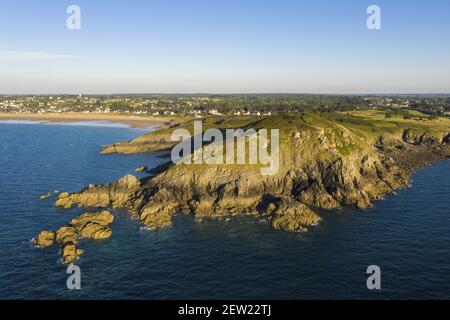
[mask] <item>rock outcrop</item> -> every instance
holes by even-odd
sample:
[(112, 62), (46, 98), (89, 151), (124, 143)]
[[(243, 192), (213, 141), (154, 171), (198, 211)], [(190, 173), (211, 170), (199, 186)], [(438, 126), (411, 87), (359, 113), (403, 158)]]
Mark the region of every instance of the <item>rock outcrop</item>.
[(426, 146), (438, 146), (442, 144), (448, 144), (449, 140), (449, 134), (445, 134), (444, 132), (432, 132), (420, 130), (406, 129), (403, 134), (403, 140), (410, 144)]
[(34, 245), (38, 247), (51, 247), (55, 242), (60, 245), (60, 252), (63, 263), (68, 264), (72, 263), (78, 259), (83, 254), (83, 250), (78, 249), (78, 243), (80, 238), (98, 240), (110, 238), (112, 234), (110, 227), (108, 226), (114, 222), (114, 217), (109, 211), (103, 211), (99, 213), (85, 213), (74, 219), (67, 225), (60, 228), (55, 232), (51, 231), (43, 231), (38, 235), (37, 239), (33, 241)]
[(315, 225), (319, 223), (320, 217), (314, 212), (305, 205), (292, 199), (288, 198), (284, 198), (279, 202), (278, 207), (272, 217), (271, 224), (274, 229), (287, 230), (287, 231), (302, 232), (306, 231), (309, 226)]
[(104, 211), (100, 213), (86, 213), (74, 219), (69, 224), (74, 227), (77, 234), (82, 238), (97, 240), (109, 238), (111, 236), (112, 232), (108, 226), (113, 223), (114, 217), (109, 211)]
[(133, 140), (129, 142), (121, 142), (105, 146), (101, 152), (102, 154), (121, 153), (125, 154), (138, 153), (143, 153), (157, 151), (161, 151), (170, 149), (177, 143), (171, 140), (171, 134), (168, 130), (168, 132), (146, 134)]
[(137, 178), (131, 175), (128, 175), (111, 184), (103, 185), (90, 185), (78, 193), (71, 194), (64, 192), (60, 194), (55, 204), (56, 206), (68, 209), (75, 205), (82, 207), (105, 207), (112, 206), (113, 208), (126, 207), (126, 204), (132, 194), (139, 190), (140, 182)]
[(84, 251), (78, 248), (78, 234), (76, 230), (73, 226), (64, 226), (56, 231), (56, 241), (60, 246), (60, 252), (63, 263), (68, 264), (72, 263), (80, 258)]
[(38, 235), (36, 239), (33, 240), (33, 244), (37, 247), (46, 248), (44, 247), (49, 247), (53, 245), (55, 240), (55, 232), (51, 231), (41, 231)]

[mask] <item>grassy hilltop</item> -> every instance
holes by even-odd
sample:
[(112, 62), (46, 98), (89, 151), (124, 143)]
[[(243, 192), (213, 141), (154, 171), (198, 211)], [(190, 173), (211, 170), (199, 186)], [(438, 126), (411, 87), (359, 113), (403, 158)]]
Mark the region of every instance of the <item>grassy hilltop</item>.
[[(358, 111), (314, 114), (314, 113), (277, 115), (264, 117), (258, 116), (251, 116), (245, 117), (235, 116), (209, 117), (202, 119), (197, 119), (185, 117), (177, 119), (172, 125), (152, 133), (146, 134), (130, 142), (117, 143), (105, 148), (102, 153), (126, 153), (147, 152), (170, 148), (174, 144), (170, 138), (174, 128), (184, 128), (193, 133), (192, 121), (197, 120), (203, 121), (203, 131), (212, 128), (225, 129), (252, 128), (256, 130), (263, 129), (280, 129), (280, 142), (288, 147), (289, 139), (292, 132), (311, 132), (317, 130), (324, 130), (327, 138), (335, 142), (339, 151), (344, 155), (349, 154), (355, 149), (364, 148), (380, 139), (384, 141), (394, 141), (401, 138), (406, 130), (410, 130), (410, 133), (419, 135), (424, 133), (441, 138), (450, 131), (450, 119), (441, 117), (433, 120), (426, 120), (426, 115), (414, 110), (410, 111), (412, 118), (406, 119), (401, 115), (393, 115), (387, 119), (385, 112), (373, 110)], [(342, 136), (343, 131), (345, 135), (355, 137), (350, 141)]]
[[(137, 213), (145, 224), (156, 228), (170, 224), (171, 216), (180, 210), (200, 216), (222, 216), (244, 214), (269, 215), (273, 221), (275, 213), (287, 203), (294, 208), (295, 204), (309, 207), (334, 208), (342, 206), (370, 207), (373, 200), (382, 199), (383, 195), (408, 184), (411, 171), (431, 160), (448, 156), (448, 146), (450, 138), (450, 120), (446, 118), (431, 119), (416, 111), (408, 117), (397, 115), (386, 116), (383, 112), (371, 110), (349, 112), (288, 114), (283, 115), (246, 117), (232, 116), (202, 118), (204, 131), (210, 128), (227, 129), (280, 129), (280, 159), (279, 170), (272, 176), (261, 175), (260, 165), (195, 164), (165, 165), (154, 177), (144, 180), (140, 200), (125, 205)], [(180, 118), (169, 126), (155, 132), (144, 135), (130, 142), (121, 142), (105, 147), (103, 153), (129, 153), (168, 150), (177, 143), (170, 140), (173, 129), (182, 128), (193, 131), (193, 118)], [(303, 230), (306, 225), (279, 227), (291, 230)], [(70, 199), (75, 203), (91, 200)], [(300, 211), (307, 212), (306, 207)]]

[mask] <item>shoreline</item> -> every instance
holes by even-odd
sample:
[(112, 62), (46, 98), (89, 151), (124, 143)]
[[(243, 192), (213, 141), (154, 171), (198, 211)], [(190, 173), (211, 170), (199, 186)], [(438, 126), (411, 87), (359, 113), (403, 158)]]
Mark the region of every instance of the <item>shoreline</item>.
[(110, 114), (96, 113), (39, 113), (26, 113), (21, 114), (13, 113), (0, 113), (0, 121), (4, 120), (19, 121), (35, 121), (37, 122), (42, 121), (52, 123), (65, 123), (88, 122), (108, 122), (128, 125), (130, 128), (141, 129), (148, 129), (155, 126), (164, 126), (172, 120), (170, 118), (166, 118), (144, 117), (133, 115)]

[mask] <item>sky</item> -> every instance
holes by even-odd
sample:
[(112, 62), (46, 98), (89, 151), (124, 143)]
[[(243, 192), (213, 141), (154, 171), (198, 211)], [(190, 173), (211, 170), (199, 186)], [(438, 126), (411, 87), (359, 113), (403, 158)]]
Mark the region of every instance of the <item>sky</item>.
[[(166, 93), (355, 93), (450, 93), (450, 1), (446, 0), (341, 0), (146, 0), (70, 0), (0, 0), (0, 94), (50, 94)], [(369, 30), (366, 25), (368, 5), (377, 4), (381, 10), (381, 30)], [(69, 30), (65, 24), (69, 16), (66, 11), (69, 5), (78, 5), (81, 10), (81, 30)]]

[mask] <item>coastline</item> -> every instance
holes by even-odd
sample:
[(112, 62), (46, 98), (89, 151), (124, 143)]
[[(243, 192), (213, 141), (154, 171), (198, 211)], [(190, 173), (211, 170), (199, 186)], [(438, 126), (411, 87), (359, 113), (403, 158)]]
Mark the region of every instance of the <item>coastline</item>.
[[(404, 195), (418, 195), (425, 187), (421, 188), (420, 177), (415, 177), (415, 188), (407, 189), (395, 197), (387, 197), (388, 201), (377, 202), (373, 211), (363, 213), (351, 210), (341, 215), (339, 211), (325, 212), (321, 226), (312, 228), (309, 234), (296, 234), (270, 231), (268, 222), (255, 218), (237, 218), (230, 221), (215, 219), (192, 220), (191, 216), (178, 216), (173, 228), (154, 233), (147, 227), (136, 228), (137, 220), (131, 223), (126, 212), (118, 211), (113, 226), (112, 238), (98, 241), (89, 239), (80, 240), (79, 249), (86, 251), (75, 264), (80, 264), (91, 270), (100, 270), (113, 261), (123, 261), (105, 275), (104, 281), (112, 281), (124, 274), (131, 274), (144, 264), (150, 265), (167, 257), (168, 261), (189, 261), (190, 248), (196, 248), (198, 265), (189, 266), (189, 272), (199, 275), (198, 268), (210, 269), (206, 258), (200, 260), (203, 254), (221, 260), (223, 254), (216, 249), (225, 243), (240, 250), (226, 251), (227, 269), (236, 267), (236, 254), (243, 255), (242, 250), (249, 253), (248, 268), (241, 272), (244, 278), (261, 263), (261, 254), (250, 254), (255, 250), (266, 250), (268, 256), (275, 255), (276, 259), (269, 259), (270, 263), (277, 263), (273, 268), (288, 275), (301, 266), (303, 274), (317, 274), (320, 284), (324, 274), (311, 267), (316, 258), (309, 255), (312, 251), (324, 256), (318, 266), (327, 272), (335, 270), (327, 263), (331, 258), (339, 259), (340, 250), (333, 250), (347, 244), (349, 252), (357, 252), (356, 261), (383, 261), (379, 252), (386, 253), (389, 259), (392, 248), (389, 243), (400, 244), (396, 249), (402, 255), (407, 254), (420, 257), (425, 246), (418, 246), (411, 234), (422, 240), (425, 234), (434, 234), (434, 227), (439, 227), (438, 219), (442, 219), (440, 212), (443, 202), (431, 201), (417, 207), (418, 214), (407, 209), (414, 208), (413, 196)], [(12, 260), (5, 272), (12, 270), (15, 265), (25, 264), (35, 266), (36, 269), (27, 268), (21, 275), (19, 287), (15, 277), (4, 277), (0, 296), (33, 298), (37, 296), (34, 291), (28, 290), (30, 283), (26, 281), (30, 274), (41, 274), (45, 294), (39, 298), (52, 298), (60, 296), (61, 280), (55, 276), (49, 277), (48, 269), (53, 273), (64, 272), (66, 266), (60, 261), (59, 242), (48, 249), (32, 249), (29, 241), (43, 229), (56, 230), (70, 222), (75, 211), (64, 212), (52, 205), (53, 198), (40, 202), (35, 192), (23, 192), (33, 194), (23, 198), (22, 202), (29, 205), (23, 214), (41, 207), (45, 209), (40, 225), (28, 217), (26, 225), (15, 216), (18, 209), (12, 196), (8, 216), (14, 225), (5, 225), (3, 229), (8, 229), (11, 241), (17, 241), (18, 236), (14, 230), (24, 230), (21, 239), (26, 242), (25, 247), (20, 250), (13, 246), (3, 253)], [(100, 281), (92, 290), (82, 290), (84, 298), (94, 297), (100, 293), (106, 297), (114, 298), (131, 295), (126, 291), (111, 290)], [(68, 164), (65, 169), (45, 180), (49, 184), (42, 188), (42, 192), (57, 188), (64, 191), (73, 189), (57, 182), (56, 177), (62, 181), (71, 174), (73, 167)], [(138, 291), (142, 283), (152, 286), (152, 276), (139, 279), (131, 277), (127, 285), (133, 290)], [(162, 283), (155, 294), (165, 297), (196, 293), (181, 293)], [(398, 241), (397, 227), (405, 223), (405, 229), (411, 232), (404, 236), (405, 241)], [(431, 257), (426, 257), (431, 261), (441, 261), (440, 246), (429, 246), (436, 249)], [(364, 250), (367, 243), (372, 241), (380, 246), (380, 250)], [(110, 180), (104, 171), (103, 181), (111, 181), (123, 173), (116, 169)], [(157, 264), (156, 272), (163, 272), (169, 263)], [(87, 181), (81, 176), (75, 180), (83, 186), (92, 181)], [(200, 284), (202, 276), (185, 280)], [(392, 271), (401, 276), (403, 264)], [(268, 270), (258, 280), (270, 277), (272, 271)], [(110, 158), (118, 163), (129, 158), (125, 157)], [(345, 269), (350, 271), (353, 261), (346, 261)], [(44, 182), (42, 173), (35, 181), (40, 185)], [(184, 255), (180, 257), (179, 243), (183, 243)], [(420, 217), (427, 221), (433, 221), (428, 225), (420, 224)], [(137, 166), (128, 162), (121, 165), (131, 168)], [(445, 227), (436, 232), (441, 239)], [(86, 274), (84, 278), (95, 277), (98, 273)], [(215, 271), (219, 279), (223, 268)], [(161, 239), (164, 238), (164, 245), (156, 246)], [(436, 239), (431, 237), (430, 244), (436, 243)], [(206, 243), (205, 238), (211, 239), (212, 243)], [(149, 298), (153, 297), (153, 291), (149, 291)], [(75, 215), (89, 211), (84, 209)], [(319, 251), (325, 245), (328, 250)], [(285, 270), (284, 265), (293, 266)], [(312, 293), (301, 293), (307, 297)], [(311, 258), (313, 262), (304, 263)], [(31, 140), (25, 137), (21, 141)], [(11, 179), (10, 185), (16, 185)], [(328, 256), (332, 250), (333, 256)]]
[(134, 115), (110, 114), (98, 113), (41, 113), (26, 113), (21, 114), (15, 113), (0, 113), (0, 120), (12, 121), (16, 120), (21, 121), (41, 121), (53, 123), (63, 123), (86, 122), (99, 122), (103, 121), (107, 122), (125, 124), (131, 128), (140, 129), (147, 129), (154, 126), (158, 126), (162, 127), (172, 120), (168, 118), (143, 117)]

